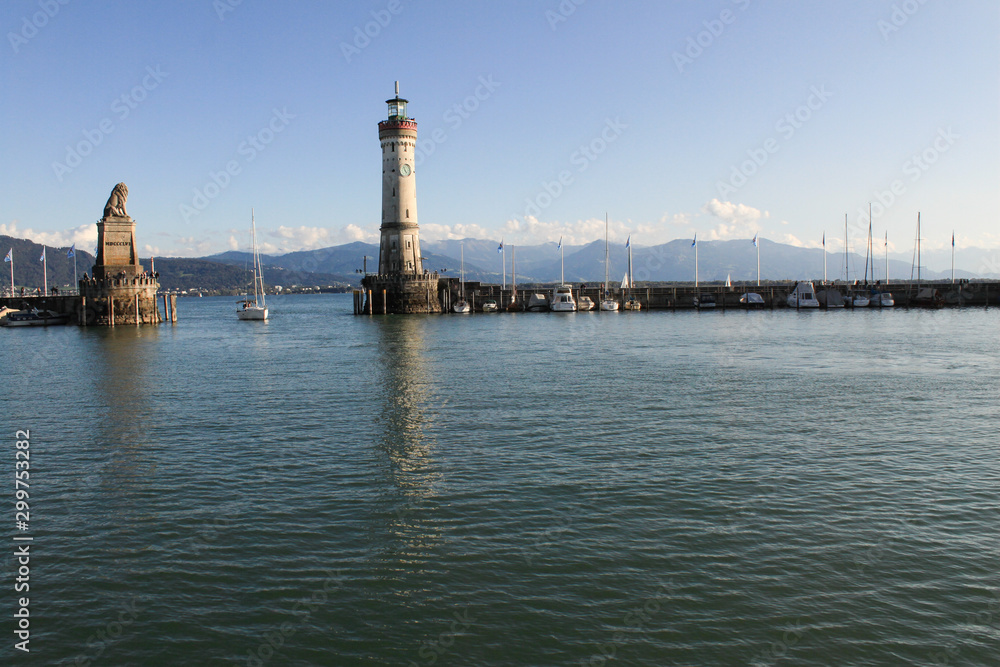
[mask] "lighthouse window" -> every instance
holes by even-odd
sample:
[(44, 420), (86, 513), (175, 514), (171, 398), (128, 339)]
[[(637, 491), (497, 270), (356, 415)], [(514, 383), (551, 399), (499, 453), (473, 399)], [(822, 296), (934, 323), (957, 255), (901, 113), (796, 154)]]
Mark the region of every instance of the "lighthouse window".
[(411, 242), (408, 240), (406, 243), (406, 247), (408, 250), (411, 246)]
[(407, 207), (406, 212), (406, 218), (409, 219), (409, 211)]
[(396, 147), (395, 143), (393, 143), (391, 144), (392, 148), (392, 152), (395, 152)]
[(395, 196), (396, 194), (395, 188), (393, 188), (392, 191), (392, 196)]

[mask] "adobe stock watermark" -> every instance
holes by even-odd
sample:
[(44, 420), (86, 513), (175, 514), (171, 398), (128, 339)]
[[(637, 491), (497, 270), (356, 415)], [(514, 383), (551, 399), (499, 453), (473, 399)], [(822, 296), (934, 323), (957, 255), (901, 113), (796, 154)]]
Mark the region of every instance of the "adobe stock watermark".
[(224, 21), (226, 14), (234, 11), (238, 6), (242, 4), (243, 0), (213, 0), (212, 4), (220, 21)]
[[(717, 18), (703, 21), (704, 29), (694, 35), (687, 38), (683, 53), (679, 51), (673, 51), (672, 58), (679, 73), (683, 74), (685, 68), (703, 55), (706, 50), (712, 47), (725, 31), (726, 27), (735, 23), (737, 16), (731, 9), (723, 9)], [(732, 0), (733, 4), (737, 6), (741, 11), (745, 11), (751, 4), (751, 0)]]
[[(116, 121), (111, 117), (106, 117), (97, 123), (97, 128), (82, 130), (83, 139), (75, 144), (66, 146), (66, 154), (63, 162), (56, 161), (51, 164), (57, 180), (61, 183), (67, 175), (82, 163), (84, 158), (92, 153), (116, 128)], [(129, 116), (168, 75), (158, 66), (146, 66), (146, 73), (140, 83), (118, 97), (111, 103), (110, 109), (119, 123), (125, 121)]]
[(405, 8), (404, 0), (389, 0), (384, 9), (369, 12), (373, 20), (367, 22), (362, 26), (355, 26), (353, 32), (353, 39), (350, 43), (341, 41), (339, 47), (347, 63), (350, 63), (353, 57), (359, 54), (371, 44), (373, 40), (379, 37), (384, 29), (388, 27), (395, 16), (399, 15)]
[(754, 667), (761, 667), (775, 664), (787, 655), (790, 649), (796, 646), (809, 629), (803, 625), (801, 619), (797, 619), (791, 627), (782, 634), (781, 640), (773, 642), (765, 649), (759, 652), (752, 657), (749, 664)]
[[(937, 133), (929, 145), (922, 150), (914, 153), (904, 161), (901, 167), (903, 178), (894, 179), (886, 188), (878, 188), (872, 193), (871, 208), (871, 217), (872, 221), (883, 216), (907, 191), (907, 183), (915, 184), (942, 158), (955, 144), (960, 137), (950, 126), (946, 128), (938, 128)], [(868, 209), (859, 206), (854, 224), (852, 226), (852, 232), (858, 235), (866, 234), (869, 222)]]
[(21, 29), (16, 33), (12, 31), (7, 34), (8, 40), (15, 54), (19, 52), (21, 46), (25, 45), (38, 34), (41, 29), (48, 25), (50, 20), (54, 18), (59, 12), (61, 7), (67, 5), (71, 0), (39, 0), (37, 4), (40, 10), (22, 18)]
[(597, 647), (597, 651), (579, 664), (591, 667), (603, 667), (609, 661), (616, 659), (618, 649), (626, 644), (629, 639), (639, 633), (648, 631), (654, 615), (661, 611), (668, 600), (676, 595), (676, 589), (671, 579), (665, 583), (661, 583), (652, 597), (646, 599), (624, 614), (622, 621), (624, 629), (613, 633), (611, 641), (602, 643)]
[(888, 21), (884, 19), (878, 19), (877, 26), (882, 36), (884, 41), (888, 42), (890, 34), (897, 32), (919, 11), (922, 6), (926, 4), (929, 0), (905, 0), (900, 3), (893, 4), (891, 12)]
[[(493, 75), (479, 77), (477, 86), (472, 94), (447, 109), (442, 116), (442, 121), (447, 124), (452, 131), (457, 131), (470, 116), (479, 109), (482, 102), (488, 100), (501, 84), (493, 79)], [(415, 166), (420, 166), (425, 158), (433, 154), (439, 145), (445, 143), (448, 138), (448, 133), (443, 127), (437, 127), (429, 133), (429, 138), (418, 139), (416, 143), (414, 162)]]
[(190, 205), (183, 203), (179, 205), (179, 211), (185, 222), (190, 222), (191, 218), (198, 215), (231, 184), (232, 178), (242, 173), (243, 167), (250, 163), (272, 143), (277, 135), (283, 131), (296, 116), (288, 112), (286, 107), (281, 110), (274, 108), (271, 117), (264, 127), (254, 134), (248, 136), (237, 148), (235, 157), (227, 162), (221, 170), (208, 172), (209, 180), (200, 188), (194, 188)]
[(436, 639), (424, 640), (418, 654), (422, 660), (421, 664), (412, 660), (408, 662), (408, 667), (418, 667), (422, 664), (428, 666), (433, 665), (443, 656), (451, 651), (457, 638), (465, 635), (477, 618), (472, 616), (467, 608), (460, 612), (454, 612), (453, 616), (454, 620), (450, 622), (448, 630), (443, 630)]
[(780, 150), (781, 140), (788, 141), (813, 117), (814, 113), (820, 110), (834, 94), (823, 85), (810, 87), (810, 94), (804, 103), (777, 120), (774, 126), (775, 131), (780, 135), (780, 139), (772, 136), (766, 139), (760, 146), (746, 150), (748, 158), (737, 165), (732, 165), (729, 179), (725, 181), (717, 181), (716, 187), (720, 197), (729, 197), (741, 188)]
[[(597, 136), (589, 142), (582, 145), (570, 155), (569, 161), (576, 169), (577, 174), (584, 173), (621, 135), (629, 126), (622, 122), (620, 116), (613, 119), (607, 118), (604, 126)], [(567, 169), (559, 172), (554, 180), (541, 182), (542, 191), (533, 197), (526, 198), (523, 215), (514, 214), (514, 218), (522, 221), (529, 217), (537, 217), (555, 201), (575, 180), (574, 172)]]
[(558, 24), (565, 22), (570, 16), (574, 14), (578, 7), (586, 2), (586, 0), (561, 0), (555, 10), (546, 10), (545, 17), (552, 31), (556, 31)]

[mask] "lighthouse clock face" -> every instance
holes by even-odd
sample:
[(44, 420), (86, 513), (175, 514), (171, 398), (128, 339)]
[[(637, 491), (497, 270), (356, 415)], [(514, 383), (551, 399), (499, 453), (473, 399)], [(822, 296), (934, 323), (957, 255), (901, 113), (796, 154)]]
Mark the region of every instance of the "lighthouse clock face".
[(411, 168), (409, 164), (403, 164), (400, 168), (400, 174), (405, 177), (406, 176), (410, 175), (411, 171)]

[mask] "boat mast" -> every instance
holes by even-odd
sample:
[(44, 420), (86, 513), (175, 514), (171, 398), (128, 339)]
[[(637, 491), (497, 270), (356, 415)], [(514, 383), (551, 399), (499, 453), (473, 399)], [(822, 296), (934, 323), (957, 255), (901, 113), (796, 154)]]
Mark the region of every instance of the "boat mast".
[(254, 267), (254, 283), (255, 305), (259, 304), (262, 307), (266, 305), (265, 300), (261, 269), (259, 255), (259, 249), (256, 240), (255, 223), (254, 210), (252, 207), (252, 247)]
[[(603, 290), (603, 295), (606, 300), (608, 293), (609, 269), (609, 256), (608, 223), (608, 215), (606, 211), (606, 242), (605, 265), (605, 278)], [(13, 278), (12, 280), (12, 286), (13, 284)]]
[(465, 299), (465, 285), (464, 262), (464, 241), (460, 242), (461, 254), (461, 266), (460, 273), (461, 279), (460, 288), (461, 300), (464, 301)]
[(845, 213), (845, 284), (850, 283), (849, 272), (849, 248), (848, 225), (848, 214)]
[(823, 255), (824, 276), (823, 283), (825, 287), (827, 280), (827, 255), (825, 249), (825, 229), (823, 233), (822, 249)]
[(888, 288), (889, 281), (888, 276), (888, 257), (887, 234), (887, 230), (885, 233), (884, 247), (885, 253), (885, 280), (886, 288)]
[(921, 281), (921, 261), (920, 252), (921, 250), (920, 245), (921, 241), (920, 218), (920, 212), (918, 212), (917, 231), (917, 279), (918, 285)]

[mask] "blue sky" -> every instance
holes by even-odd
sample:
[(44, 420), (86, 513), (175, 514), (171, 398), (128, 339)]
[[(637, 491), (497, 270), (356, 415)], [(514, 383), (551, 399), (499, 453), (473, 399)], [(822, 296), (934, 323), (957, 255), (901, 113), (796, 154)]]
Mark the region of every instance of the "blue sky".
[(594, 0), (295, 2), (216, 0), (101, 2), (77, 0), (7, 0), (0, 5), (0, 78), (4, 131), (0, 135), (0, 232), (57, 245), (93, 246), (96, 221), (115, 182), (130, 187), (128, 204), (144, 254), (195, 256), (246, 247), (251, 206), (265, 252), (282, 252), (377, 238), (381, 179), (377, 127), (397, 79), (419, 128), (423, 151), (416, 171), (422, 238), (501, 238), (521, 245), (565, 238), (568, 245), (603, 238), (605, 211), (610, 215), (612, 239), (650, 245), (697, 234), (703, 240), (753, 237), (817, 247), (825, 230), (831, 251), (842, 247), (847, 213), (852, 247), (863, 249), (869, 201), (874, 202), (874, 232), (909, 257), (919, 210), (927, 248), (948, 246), (954, 228), (959, 246), (1000, 247), (1000, 8), (994, 0), (738, 1), (615, 2)]

